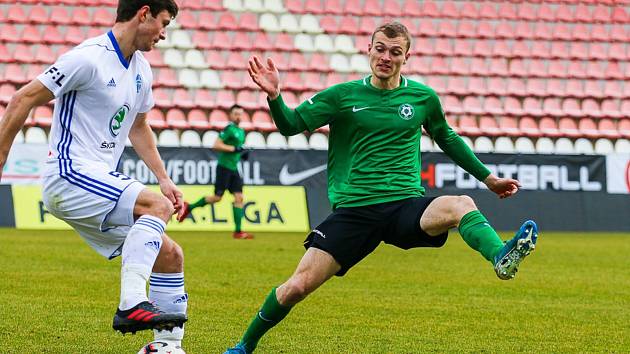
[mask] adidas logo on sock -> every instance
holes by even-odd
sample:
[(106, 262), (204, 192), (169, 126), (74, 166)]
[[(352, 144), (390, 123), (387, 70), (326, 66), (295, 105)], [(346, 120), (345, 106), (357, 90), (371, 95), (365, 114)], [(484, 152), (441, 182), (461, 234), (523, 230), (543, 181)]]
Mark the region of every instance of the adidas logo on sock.
[(116, 84), (114, 78), (112, 78), (107, 85), (107, 87), (116, 87)]

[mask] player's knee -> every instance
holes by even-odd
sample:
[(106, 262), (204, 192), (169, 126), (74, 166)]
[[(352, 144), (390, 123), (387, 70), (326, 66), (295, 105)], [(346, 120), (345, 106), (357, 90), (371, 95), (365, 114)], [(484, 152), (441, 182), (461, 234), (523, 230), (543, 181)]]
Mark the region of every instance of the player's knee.
[(456, 207), (454, 208), (456, 211), (455, 215), (454, 215), (458, 222), (463, 216), (469, 212), (477, 209), (476, 205), (471, 197), (466, 195), (457, 196)]
[(173, 214), (175, 210), (173, 205), (170, 200), (162, 196), (156, 200), (150, 208), (151, 212), (150, 213), (157, 217), (158, 217), (166, 222), (168, 222)]
[(173, 246), (170, 253), (170, 257), (173, 264), (179, 266), (177, 267), (181, 267), (183, 266), (184, 258), (183, 249), (177, 243), (173, 242)]
[(284, 304), (292, 305), (306, 298), (309, 293), (308, 288), (306, 283), (303, 279), (299, 278), (291, 278), (288, 282), (284, 284), (285, 290), (285, 296), (281, 299)]

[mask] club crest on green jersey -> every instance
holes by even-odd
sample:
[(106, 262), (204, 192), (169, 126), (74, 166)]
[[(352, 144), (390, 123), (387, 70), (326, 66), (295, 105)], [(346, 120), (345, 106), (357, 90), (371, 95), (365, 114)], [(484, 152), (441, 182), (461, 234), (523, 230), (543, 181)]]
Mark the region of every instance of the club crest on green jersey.
[(401, 118), (405, 120), (409, 120), (413, 118), (414, 116), (414, 109), (412, 105), (405, 103), (406, 104), (401, 104), (398, 109), (398, 113)]
[(129, 105), (128, 104), (124, 104), (112, 117), (110, 120), (109, 128), (112, 135), (114, 137), (118, 136), (119, 133), (122, 126), (122, 123), (130, 109)]

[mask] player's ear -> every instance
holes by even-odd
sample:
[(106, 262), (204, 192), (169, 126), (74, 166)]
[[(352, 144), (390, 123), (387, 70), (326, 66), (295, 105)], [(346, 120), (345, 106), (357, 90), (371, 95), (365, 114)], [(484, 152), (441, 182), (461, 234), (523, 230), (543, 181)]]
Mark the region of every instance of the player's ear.
[(147, 5), (145, 5), (138, 10), (139, 20), (141, 23), (145, 22), (150, 14), (150, 7)]

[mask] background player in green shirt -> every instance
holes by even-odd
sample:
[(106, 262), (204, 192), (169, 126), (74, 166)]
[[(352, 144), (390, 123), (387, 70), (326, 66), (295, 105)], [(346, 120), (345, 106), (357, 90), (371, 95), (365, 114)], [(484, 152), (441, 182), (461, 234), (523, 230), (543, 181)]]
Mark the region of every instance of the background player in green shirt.
[(226, 189), (234, 195), (233, 214), (235, 225), (235, 230), (232, 236), (237, 239), (252, 239), (253, 235), (241, 230), (241, 223), (243, 216), (243, 195), (242, 190), (243, 184), (243, 180), (238, 171), (237, 166), (240, 159), (247, 160), (250, 151), (242, 148), (245, 138), (245, 132), (238, 125), (244, 113), (244, 109), (238, 105), (233, 105), (229, 111), (229, 118), (230, 122), (220, 134), (215, 143), (212, 149), (219, 151), (218, 166), (217, 164), (214, 194), (202, 197), (192, 204), (184, 203), (184, 212), (178, 218), (178, 222), (183, 222), (193, 209), (218, 202), (221, 200)]
[(533, 221), (526, 221), (513, 238), (504, 244), (469, 196), (442, 196), (435, 198), (424, 197), (424, 190), (420, 184), (419, 143), (423, 126), (447, 155), (501, 198), (512, 196), (518, 189), (519, 181), (493, 176), (447, 123), (437, 95), (431, 88), (401, 76), (401, 66), (409, 59), (410, 35), (403, 25), (393, 21), (374, 30), (368, 53), (372, 75), (360, 80), (338, 84), (315, 95), (292, 111), (285, 105), (280, 94), (279, 74), (271, 58), (264, 66), (256, 56), (249, 60), (249, 75), (268, 95), (272, 117), (283, 135), (293, 135), (306, 130), (312, 131), (329, 123), (330, 128), (328, 158), (328, 191), (333, 213), (307, 236), (305, 244), (307, 250), (293, 275), (283, 284), (272, 290), (238, 344), (225, 353), (252, 353), (263, 334), (283, 319), (292, 307), (334, 275), (342, 276), (353, 266), (373, 251), (382, 241), (404, 249), (419, 247), (439, 247), (445, 244), (449, 228), (457, 227), (465, 242), (492, 263), (499, 278), (508, 279), (513, 277), (520, 262), (534, 248), (537, 238), (537, 227)]

